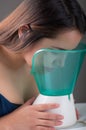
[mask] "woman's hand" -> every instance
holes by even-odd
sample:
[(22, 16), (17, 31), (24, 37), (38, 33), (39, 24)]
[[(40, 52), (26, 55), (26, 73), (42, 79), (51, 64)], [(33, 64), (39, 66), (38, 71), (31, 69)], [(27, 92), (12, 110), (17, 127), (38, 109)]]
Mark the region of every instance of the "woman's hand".
[(55, 130), (54, 126), (58, 126), (62, 124), (62, 122), (63, 116), (58, 114), (55, 114), (47, 112), (47, 110), (54, 109), (54, 108), (58, 108), (60, 106), (56, 104), (48, 104), (36, 105), (32, 105), (32, 104), (34, 100), (34, 98), (32, 98), (19, 108), (15, 110), (15, 111), (11, 113), (9, 118), (10, 120), (10, 125), (12, 129), (13, 130)]
[(77, 109), (76, 108), (76, 113), (77, 121), (79, 118), (79, 113)]

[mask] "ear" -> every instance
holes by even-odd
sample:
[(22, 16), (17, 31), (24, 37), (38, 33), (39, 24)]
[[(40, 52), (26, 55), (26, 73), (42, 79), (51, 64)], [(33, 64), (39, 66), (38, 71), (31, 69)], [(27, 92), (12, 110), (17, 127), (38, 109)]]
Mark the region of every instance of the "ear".
[(28, 25), (24, 25), (22, 26), (18, 29), (18, 33), (19, 39), (23, 36), (24, 36), (25, 32), (29, 31), (30, 29)]

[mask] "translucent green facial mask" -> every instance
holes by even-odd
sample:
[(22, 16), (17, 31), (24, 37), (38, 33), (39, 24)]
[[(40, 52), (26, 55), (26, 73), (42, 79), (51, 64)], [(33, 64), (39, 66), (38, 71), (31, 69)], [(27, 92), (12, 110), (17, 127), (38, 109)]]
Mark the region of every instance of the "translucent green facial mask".
[(32, 68), (31, 73), (32, 73), (37, 84), (39, 90), (41, 94), (51, 96), (56, 96), (69, 95), (73, 92), (78, 75), (80, 71), (81, 66), (84, 60), (86, 52), (86, 45), (82, 43), (80, 43), (78, 47), (72, 50), (66, 50), (48, 49), (42, 49), (36, 52), (33, 57), (32, 62)]

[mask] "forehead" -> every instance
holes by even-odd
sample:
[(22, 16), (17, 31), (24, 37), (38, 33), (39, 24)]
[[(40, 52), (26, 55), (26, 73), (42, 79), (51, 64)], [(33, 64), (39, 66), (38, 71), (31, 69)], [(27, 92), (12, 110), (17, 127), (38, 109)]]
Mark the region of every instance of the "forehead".
[(67, 31), (64, 31), (58, 34), (53, 38), (44, 38), (34, 43), (24, 51), (28, 52), (32, 52), (30, 51), (34, 52), (40, 49), (44, 48), (48, 48), (57, 47), (61, 49), (72, 49), (76, 47), (79, 43), (83, 36), (83, 34), (82, 34), (77, 30), (71, 30)]
[(43, 48), (54, 48), (52, 47), (63, 49), (74, 49), (79, 43), (82, 37), (82, 34), (78, 31), (71, 31), (63, 33), (62, 33), (58, 35), (54, 38), (53, 39), (47, 38), (45, 38), (39, 41), (36, 41), (38, 42), (29, 47), (25, 50), (25, 53), (23, 53), (23, 56), (26, 61), (29, 65), (30, 67), (32, 63), (32, 58), (35, 52)]

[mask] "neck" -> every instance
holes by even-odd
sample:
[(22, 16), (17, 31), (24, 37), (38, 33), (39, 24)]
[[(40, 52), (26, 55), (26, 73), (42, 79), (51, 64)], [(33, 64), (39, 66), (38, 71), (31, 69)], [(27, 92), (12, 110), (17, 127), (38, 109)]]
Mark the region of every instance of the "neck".
[(2, 64), (11, 69), (17, 69), (22, 67), (25, 63), (25, 61), (21, 55), (22, 54), (17, 54), (7, 50), (6, 48), (2, 47), (0, 49), (0, 58), (1, 64)]

